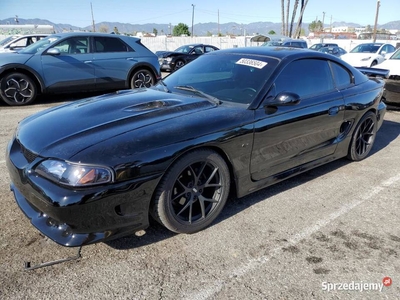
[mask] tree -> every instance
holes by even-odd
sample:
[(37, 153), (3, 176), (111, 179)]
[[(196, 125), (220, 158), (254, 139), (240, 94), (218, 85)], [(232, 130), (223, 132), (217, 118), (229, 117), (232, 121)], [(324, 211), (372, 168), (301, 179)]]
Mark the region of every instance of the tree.
[(115, 26), (113, 32), (116, 34), (120, 34), (118, 28), (116, 27)]
[(277, 33), (273, 30), (271, 30), (267, 33), (270, 35), (274, 35)]
[(107, 33), (108, 31), (108, 26), (103, 24), (102, 24), (99, 29), (99, 32), (103, 33)]
[(281, 33), (282, 35), (286, 35), (290, 37), (297, 37), (300, 35), (301, 29), (301, 25), (304, 12), (306, 7), (308, 3), (308, 0), (305, 0), (305, 4), (302, 0), (302, 6), (295, 31), (293, 33), (293, 27), (295, 20), (296, 15), (298, 8), (299, 0), (295, 0), (290, 24), (289, 23), (289, 14), (290, 0), (287, 0), (286, 11), (286, 19), (285, 16), (285, 0), (281, 0), (281, 18), (282, 22)]
[(190, 36), (189, 28), (188, 25), (187, 25), (183, 23), (179, 23), (178, 25), (174, 26), (173, 31), (173, 36), (178, 36), (185, 35)]
[(319, 19), (318, 21), (314, 21), (311, 23), (310, 23), (308, 27), (310, 32), (317, 32), (322, 31), (323, 27), (323, 25), (321, 21)]
[(153, 28), (153, 33), (156, 37), (158, 33), (158, 30), (155, 28)]

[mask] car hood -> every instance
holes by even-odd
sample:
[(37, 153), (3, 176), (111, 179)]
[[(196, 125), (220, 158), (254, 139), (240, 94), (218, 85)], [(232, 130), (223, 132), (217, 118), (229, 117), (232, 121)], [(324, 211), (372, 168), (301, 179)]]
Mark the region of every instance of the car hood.
[(171, 56), (176, 56), (182, 55), (186, 54), (181, 52), (167, 51), (157, 51), (156, 54), (159, 58), (163, 58)]
[(400, 75), (400, 59), (388, 59), (379, 64), (380, 65), (374, 66), (374, 67), (382, 69), (386, 69), (390, 71), (389, 74), (390, 75)]
[(378, 56), (378, 54), (374, 53), (347, 53), (343, 55), (342, 54), (341, 58), (346, 61), (359, 61), (363, 59), (370, 58), (372, 59), (373, 58)]
[(189, 97), (177, 94), (172, 94), (151, 89), (139, 89), (118, 92), (101, 96), (85, 99), (43, 111), (27, 118), (22, 121), (17, 132), (17, 138), (24, 147), (35, 154), (45, 157), (50, 156), (66, 159), (87, 148), (101, 142), (122, 134), (159, 123), (169, 119), (174, 119), (216, 107), (216, 105), (203, 98)]
[(5, 52), (0, 54), (0, 67), (5, 65), (12, 64), (23, 64), (32, 57), (32, 54), (24, 54), (16, 52)]

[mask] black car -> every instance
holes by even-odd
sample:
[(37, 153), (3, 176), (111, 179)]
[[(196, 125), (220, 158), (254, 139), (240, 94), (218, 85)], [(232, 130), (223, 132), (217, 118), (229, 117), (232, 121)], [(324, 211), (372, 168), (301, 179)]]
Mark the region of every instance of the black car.
[[(11, 188), (18, 204), (34, 226), (51, 239), (64, 246), (80, 246), (123, 236), (148, 227), (150, 216), (172, 231), (179, 233), (194, 233), (210, 225), (220, 214), (231, 192), (238, 198), (311, 169), (343, 157), (356, 162), (366, 158), (373, 147), (377, 131), (381, 127), (387, 106), (381, 101), (384, 90), (384, 79), (370, 78), (334, 56), (315, 51), (305, 51), (293, 48), (251, 47), (226, 49), (205, 54), (152, 87), (122, 91), (85, 99), (49, 109), (30, 116), (20, 122), (6, 150), (6, 163), (11, 181)], [(369, 69), (370, 75), (387, 76), (387, 71)]]
[(4, 53), (0, 55), (0, 99), (9, 105), (19, 106), (32, 103), (39, 94), (75, 93), (89, 91), (107, 91), (140, 87), (144, 86), (148, 87), (154, 84), (161, 77), (158, 60), (155, 54), (142, 44), (139, 38), (113, 34), (84, 32), (71, 32), (50, 35), (16, 53)]
[(180, 47), (173, 51), (158, 51), (155, 53), (158, 57), (159, 62), (161, 71), (167, 71), (169, 72), (174, 71), (182, 67), (192, 61), (198, 58), (199, 56), (209, 52), (218, 50), (220, 49), (212, 45), (200, 44), (190, 44), (188, 45), (184, 45)]
[(340, 57), (345, 54), (347, 53), (347, 51), (340, 47), (334, 46), (329, 46), (325, 47), (320, 47), (318, 51), (325, 53), (327, 53), (335, 56)]
[(293, 40), (289, 40), (282, 43), (282, 46), (288, 47), (301, 48), (308, 48), (307, 42), (303, 40), (299, 39), (291, 39)]
[(316, 43), (309, 47), (309, 49), (317, 51), (321, 48), (326, 47), (339, 47), (337, 43)]

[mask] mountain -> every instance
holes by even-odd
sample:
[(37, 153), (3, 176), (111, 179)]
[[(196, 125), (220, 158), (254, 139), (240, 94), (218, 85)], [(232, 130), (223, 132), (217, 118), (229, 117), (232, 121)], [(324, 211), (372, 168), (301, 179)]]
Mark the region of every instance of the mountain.
[[(281, 30), (281, 23), (265, 22), (257, 22), (246, 24), (242, 24), (233, 22), (221, 24), (214, 22), (207, 23), (199, 23), (194, 25), (193, 32), (195, 36), (217, 35), (218, 31), (223, 35), (231, 34), (236, 35), (244, 35), (267, 34), (268, 32), (273, 31), (279, 34)], [(113, 32), (116, 27), (120, 33), (134, 34), (137, 32), (152, 33), (155, 29), (159, 35), (172, 33), (173, 28), (168, 24), (158, 24), (154, 23), (140, 24), (136, 24), (113, 22), (103, 22), (95, 24), (96, 31), (106, 30), (108, 32)], [(19, 24), (22, 25), (34, 24), (41, 25), (52, 25), (56, 32), (79, 30), (93, 30), (92, 25), (84, 27), (79, 27), (69, 24), (58, 24), (42, 19), (19, 19)], [(400, 20), (378, 25), (378, 29), (385, 29), (389, 30), (394, 29), (400, 29)], [(342, 22), (336, 22), (331, 25), (337, 27), (341, 26), (358, 27), (363, 27), (359, 24)], [(15, 24), (14, 18), (7, 18), (9, 19), (0, 20), (0, 25)], [(307, 35), (309, 23), (303, 23), (303, 28), (305, 28)]]

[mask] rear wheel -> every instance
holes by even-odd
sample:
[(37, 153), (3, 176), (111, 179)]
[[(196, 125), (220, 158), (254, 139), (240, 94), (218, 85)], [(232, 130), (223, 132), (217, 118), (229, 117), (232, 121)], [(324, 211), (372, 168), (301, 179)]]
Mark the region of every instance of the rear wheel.
[(371, 67), (372, 67), (378, 64), (376, 60), (375, 60), (371, 63)]
[(367, 112), (361, 119), (358, 124), (354, 132), (347, 157), (349, 159), (355, 161), (359, 161), (363, 159), (368, 155), (372, 148), (374, 143), (376, 134), (377, 126), (376, 115), (372, 112)]
[(152, 72), (146, 69), (142, 69), (137, 71), (132, 75), (130, 82), (130, 87), (131, 89), (140, 88), (146, 87), (147, 88), (155, 84), (155, 78)]
[(193, 233), (203, 229), (213, 222), (222, 210), (227, 200), (230, 189), (230, 177), (228, 168), (223, 158), (213, 151), (209, 150), (196, 150), (187, 154), (177, 161), (165, 174), (156, 190), (151, 210), (154, 218), (171, 231), (179, 233)]
[(17, 73), (11, 73), (2, 78), (0, 82), (0, 95), (2, 100), (9, 105), (14, 106), (19, 106), (26, 105), (32, 103), (35, 99), (37, 95), (37, 88), (33, 80), (28, 76), (24, 74), (15, 72)]

